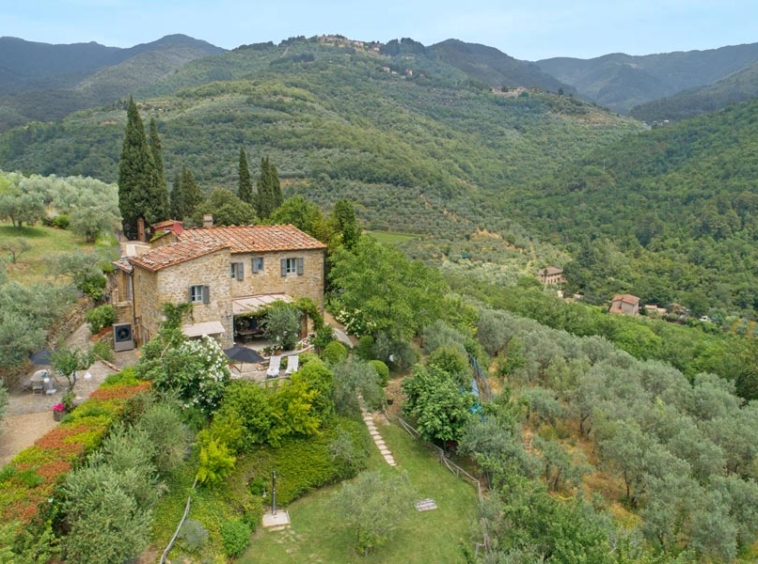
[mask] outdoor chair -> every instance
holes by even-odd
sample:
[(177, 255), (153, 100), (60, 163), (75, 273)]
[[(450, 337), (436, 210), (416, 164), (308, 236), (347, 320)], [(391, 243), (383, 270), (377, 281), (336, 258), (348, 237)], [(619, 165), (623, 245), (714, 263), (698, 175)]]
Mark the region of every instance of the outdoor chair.
[(270, 357), (270, 361), (269, 366), (266, 373), (267, 378), (275, 378), (279, 376), (281, 363), (281, 355), (275, 355)]
[(299, 365), (299, 355), (292, 355), (288, 357), (288, 362), (286, 370), (284, 375), (290, 375), (298, 371)]

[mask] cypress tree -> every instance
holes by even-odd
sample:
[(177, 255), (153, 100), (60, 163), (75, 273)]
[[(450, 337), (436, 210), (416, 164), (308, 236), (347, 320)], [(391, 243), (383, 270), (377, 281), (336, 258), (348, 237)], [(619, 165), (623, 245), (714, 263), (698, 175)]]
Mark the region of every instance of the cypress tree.
[(122, 218), (123, 231), (128, 238), (137, 238), (137, 221), (140, 216), (149, 222), (151, 218), (146, 217), (146, 211), (153, 205), (149, 197), (150, 188), (156, 185), (156, 172), (152, 154), (148, 146), (143, 123), (133, 99), (130, 97), (127, 113), (127, 122), (119, 167), (118, 183), (119, 187), (119, 207)]
[(204, 202), (205, 199), (199, 186), (196, 181), (192, 172), (187, 167), (183, 167), (181, 183), (184, 207), (184, 218), (190, 217), (194, 214), (199, 205)]
[(254, 198), (252, 181), (247, 159), (245, 152), (243, 147), (240, 147), (239, 164), (239, 178), (238, 197), (243, 201), (252, 205)]
[(175, 175), (172, 185), (172, 189), (170, 195), (170, 214), (172, 218), (181, 221), (184, 219), (185, 215), (184, 211), (185, 207), (184, 202), (184, 198), (181, 181), (182, 177), (182, 173)]
[(156, 124), (155, 119), (151, 119), (149, 133), (150, 148), (153, 158), (155, 169), (155, 185), (151, 187), (150, 199), (153, 203), (151, 209), (151, 213), (146, 215), (151, 217), (151, 223), (165, 220), (169, 218), (169, 201), (163, 161), (162, 156), (161, 143)]
[(283, 202), (283, 198), (278, 171), (275, 165), (270, 165), (270, 172), (272, 188), (272, 193), (273, 205), (272, 212), (281, 206)]
[(261, 173), (257, 183), (256, 211), (258, 216), (262, 219), (268, 219), (274, 208), (274, 200), (272, 176), (269, 157), (261, 158)]

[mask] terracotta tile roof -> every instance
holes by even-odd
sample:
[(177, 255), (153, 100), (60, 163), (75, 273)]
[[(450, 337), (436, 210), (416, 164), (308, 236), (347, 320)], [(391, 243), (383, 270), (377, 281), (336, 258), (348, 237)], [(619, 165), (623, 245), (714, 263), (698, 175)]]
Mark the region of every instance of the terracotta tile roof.
[(632, 305), (636, 305), (640, 302), (640, 298), (629, 294), (625, 294), (623, 295), (617, 295), (613, 298), (612, 302), (621, 302), (626, 303)]
[(540, 269), (538, 273), (540, 275), (553, 275), (560, 274), (564, 273), (562, 268), (554, 267), (551, 266), (543, 269)]
[(144, 268), (151, 271), (156, 271), (215, 252), (229, 247), (229, 245), (215, 243), (189, 240), (191, 241), (183, 241), (156, 248), (137, 257), (129, 257), (129, 262), (134, 265)]
[(178, 236), (180, 241), (193, 241), (217, 244), (231, 247), (231, 253), (239, 253), (325, 249), (326, 245), (291, 225), (275, 225), (261, 226), (235, 226), (186, 229)]

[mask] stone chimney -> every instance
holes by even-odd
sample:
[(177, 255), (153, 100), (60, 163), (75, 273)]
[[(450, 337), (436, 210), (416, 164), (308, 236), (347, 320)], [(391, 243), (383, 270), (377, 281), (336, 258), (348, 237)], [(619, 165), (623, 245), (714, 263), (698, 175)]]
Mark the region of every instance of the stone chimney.
[(142, 219), (141, 217), (137, 219), (137, 229), (138, 233), (137, 237), (139, 241), (144, 242), (146, 241), (145, 223), (143, 217)]
[(213, 215), (208, 213), (204, 214), (203, 215), (203, 228), (208, 228), (213, 227), (214, 224), (213, 219)]

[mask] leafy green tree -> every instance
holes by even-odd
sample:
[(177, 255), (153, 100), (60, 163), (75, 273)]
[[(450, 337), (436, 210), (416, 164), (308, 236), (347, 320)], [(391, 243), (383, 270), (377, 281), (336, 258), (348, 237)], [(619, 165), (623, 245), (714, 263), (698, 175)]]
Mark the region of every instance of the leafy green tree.
[(41, 219), (46, 214), (44, 199), (42, 195), (38, 193), (28, 192), (18, 188), (12, 188), (0, 193), (0, 218), (6, 218), (11, 220), (13, 226), (19, 229), (25, 224), (32, 225)]
[(363, 472), (354, 482), (345, 483), (340, 491), (335, 496), (332, 502), (336, 512), (342, 516), (345, 523), (355, 534), (356, 548), (365, 556), (387, 543), (399, 528), (412, 509), (412, 491), (407, 474), (394, 474), (384, 478), (380, 472)]
[(243, 147), (240, 147), (239, 163), (238, 174), (239, 174), (238, 195), (239, 199), (251, 205), (255, 204), (254, 203), (253, 185), (246, 154)]
[(396, 248), (379, 243), (369, 237), (361, 237), (352, 253), (344, 248), (335, 252), (330, 276), (334, 289), (332, 296), (332, 306), (338, 318), (347, 323), (348, 330), (358, 335), (369, 334), (376, 335), (384, 331), (388, 332), (397, 340), (416, 335), (423, 327), (439, 317), (445, 285), (438, 271), (427, 267), (419, 262), (411, 262)]
[(379, 377), (375, 369), (371, 364), (359, 360), (354, 357), (350, 357), (333, 366), (333, 384), (332, 397), (335, 411), (339, 414), (348, 417), (360, 417), (359, 394), (363, 399), (364, 403), (369, 406), (378, 406), (383, 395), (382, 389), (379, 384)]
[(300, 312), (294, 305), (279, 301), (274, 303), (267, 309), (263, 323), (265, 337), (270, 340), (274, 341), (278, 344), (285, 350), (292, 350), (298, 342), (300, 336), (301, 316)]
[(170, 218), (169, 198), (162, 154), (161, 140), (159, 136), (155, 119), (151, 119), (149, 129), (149, 145), (155, 168), (155, 184), (152, 188), (150, 198), (154, 206), (152, 223), (162, 221)]
[(130, 98), (127, 113), (127, 121), (119, 167), (118, 183), (119, 187), (119, 208), (121, 213), (124, 232), (130, 239), (137, 236), (137, 219), (142, 218), (149, 224), (166, 218), (160, 217), (169, 210), (160, 208), (160, 200), (157, 207), (153, 208), (156, 203), (150, 200), (157, 195), (158, 176), (153, 155), (148, 145), (143, 123), (134, 100)]
[(182, 420), (179, 409), (171, 403), (163, 401), (154, 403), (147, 408), (140, 418), (138, 426), (147, 436), (154, 447), (153, 456), (153, 462), (159, 474), (167, 475), (181, 464), (185, 456), (188, 439), (188, 432)]
[(269, 219), (271, 224), (290, 224), (319, 240), (326, 243), (329, 239), (330, 235), (329, 227), (319, 207), (302, 196), (298, 195), (284, 201), (280, 207), (276, 208)]
[(198, 225), (202, 225), (202, 218), (204, 214), (208, 213), (213, 215), (214, 225), (222, 226), (237, 225), (251, 225), (256, 223), (256, 216), (255, 211), (252, 206), (242, 201), (230, 191), (222, 188), (215, 188), (205, 202), (197, 207), (193, 216), (193, 222)]
[(459, 386), (453, 377), (435, 366), (423, 367), (416, 365), (411, 378), (404, 380), (402, 387), (408, 398), (403, 411), (416, 418), (418, 431), (426, 440), (443, 442), (460, 440), (464, 429), (472, 414), (472, 408), (476, 400), (475, 396)]
[(334, 227), (334, 231), (340, 236), (340, 242), (346, 249), (350, 250), (354, 249), (361, 235), (361, 229), (357, 221), (353, 204), (348, 199), (341, 199), (336, 202), (330, 217), (330, 221)]
[(78, 207), (72, 210), (69, 215), (71, 231), (85, 238), (87, 242), (94, 242), (99, 234), (111, 234), (118, 229), (121, 223), (121, 219), (116, 202), (93, 192), (89, 192), (80, 198)]
[(52, 352), (51, 364), (55, 370), (67, 380), (67, 392), (72, 393), (77, 382), (77, 372), (84, 370), (90, 367), (93, 361), (92, 355), (87, 351), (76, 348), (71, 348), (64, 346), (59, 346), (56, 350)]
[(0, 243), (0, 251), (4, 251), (8, 253), (11, 264), (16, 264), (19, 257), (33, 248), (30, 242), (24, 238), (14, 238), (12, 239), (6, 239)]
[(63, 498), (62, 511), (68, 532), (63, 541), (65, 560), (98, 564), (122, 562), (140, 554), (148, 544), (150, 536), (153, 506), (157, 500), (157, 490), (155, 480), (155, 470), (150, 461), (153, 446), (145, 433), (140, 430), (117, 426), (104, 442), (102, 449), (93, 455), (87, 465), (70, 473), (61, 489)]

